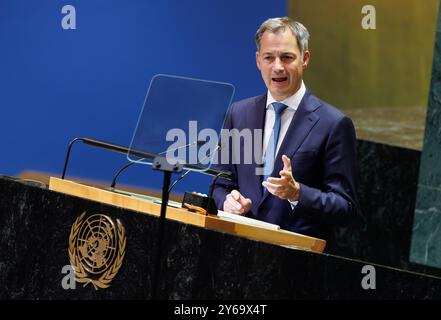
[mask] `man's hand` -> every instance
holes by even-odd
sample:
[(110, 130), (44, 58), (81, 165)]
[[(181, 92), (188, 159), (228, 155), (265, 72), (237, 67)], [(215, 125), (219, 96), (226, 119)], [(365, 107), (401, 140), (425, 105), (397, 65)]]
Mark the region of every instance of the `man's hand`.
[(227, 212), (242, 215), (246, 214), (251, 208), (252, 204), (252, 203), (251, 199), (243, 197), (238, 190), (234, 190), (229, 194), (228, 194), (225, 201), (224, 200), (223, 210)]
[(286, 199), (290, 201), (298, 201), (300, 193), (300, 186), (298, 182), (296, 182), (292, 174), (292, 170), (291, 163), (290, 159), (285, 155), (281, 156), (284, 164), (283, 168), (280, 172), (280, 178), (269, 177), (267, 180), (262, 182), (262, 185), (266, 187), (270, 193), (282, 199)]

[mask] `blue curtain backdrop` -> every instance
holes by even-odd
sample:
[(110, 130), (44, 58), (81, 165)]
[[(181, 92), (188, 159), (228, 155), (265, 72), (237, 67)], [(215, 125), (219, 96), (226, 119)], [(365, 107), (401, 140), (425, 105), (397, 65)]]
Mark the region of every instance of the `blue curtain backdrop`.
[[(286, 15), (286, 1), (252, 0), (248, 1), (224, 0), (167, 1), (161, 0), (138, 1), (70, 0), (63, 1), (45, 0), (0, 0), (0, 134), (0, 174), (16, 175), (25, 170), (41, 171), (60, 175), (68, 142), (76, 136), (88, 136), (128, 146), (151, 78), (154, 74), (163, 73), (232, 83), (236, 87), (235, 100), (262, 93), (265, 89), (255, 65), (254, 32), (261, 22), (269, 17)], [(109, 181), (117, 169), (126, 162), (125, 156), (80, 144), (74, 147), (67, 175)], [(129, 168), (121, 177), (120, 182), (142, 186), (160, 188), (163, 175), (154, 172), (147, 166)], [(209, 179), (193, 173), (175, 190), (201, 189), (208, 184)], [(67, 4), (76, 8), (76, 30), (63, 30), (61, 23), (64, 15), (61, 10)]]

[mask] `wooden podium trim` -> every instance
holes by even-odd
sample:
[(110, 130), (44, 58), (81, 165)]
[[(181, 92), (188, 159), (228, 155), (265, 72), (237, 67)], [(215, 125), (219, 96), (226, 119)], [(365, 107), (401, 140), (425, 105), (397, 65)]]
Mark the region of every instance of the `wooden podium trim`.
[[(257, 226), (253, 226), (238, 222), (234, 222), (217, 216), (211, 215), (206, 216), (183, 209), (167, 207), (166, 218), (172, 220), (231, 234), (251, 239), (293, 248), (321, 253), (326, 245), (326, 241), (321, 239), (311, 237), (283, 230), (273, 230)], [(159, 217), (161, 206), (150, 201), (82, 184), (67, 180), (51, 177), (49, 181), (49, 189), (55, 191), (91, 200), (124, 208)]]

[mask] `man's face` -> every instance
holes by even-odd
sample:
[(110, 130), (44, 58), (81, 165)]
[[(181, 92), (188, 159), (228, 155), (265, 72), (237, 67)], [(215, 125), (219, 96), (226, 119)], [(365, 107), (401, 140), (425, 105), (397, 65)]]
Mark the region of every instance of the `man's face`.
[(278, 101), (280, 101), (294, 94), (300, 88), (303, 77), (303, 70), (308, 66), (310, 54), (306, 49), (302, 60), (301, 52), (298, 46), (296, 38), (287, 27), (285, 30), (275, 33), (265, 31), (261, 39), (260, 46), (260, 51), (256, 52), (256, 60), (257, 66), (261, 73), (263, 79), (272, 96)]

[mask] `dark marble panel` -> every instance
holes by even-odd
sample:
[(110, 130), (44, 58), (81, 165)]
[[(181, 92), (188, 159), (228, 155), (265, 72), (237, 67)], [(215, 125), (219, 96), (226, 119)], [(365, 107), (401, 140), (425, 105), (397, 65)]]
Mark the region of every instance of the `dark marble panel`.
[[(234, 237), (208, 232), (204, 234), (201, 248), (195, 247), (195, 232), (200, 233), (191, 227), (178, 237), (176, 242), (168, 246), (168, 263), (165, 270), (166, 274), (161, 297), (169, 299), (334, 299), (435, 299), (441, 298), (439, 279), (397, 270), (376, 265), (377, 284), (375, 290), (364, 290), (361, 286), (361, 281), (364, 275), (360, 272), (367, 263), (329, 255), (324, 255), (278, 247)], [(198, 259), (185, 260), (185, 264), (190, 263), (191, 267), (182, 268), (182, 256), (174, 254), (178, 248), (191, 252), (198, 251)], [(181, 281), (176, 281), (177, 277), (184, 281), (184, 287)]]
[[(24, 183), (2, 178), (0, 182), (1, 201), (0, 210), (0, 299), (150, 299), (158, 221), (155, 217), (54, 192)], [(434, 277), (376, 265), (376, 290), (364, 290), (361, 285), (364, 276), (361, 272), (365, 262), (324, 254), (319, 254), (276, 246), (167, 220), (165, 227), (165, 236), (159, 297), (170, 299), (441, 299), (441, 278)], [(124, 263), (109, 289), (96, 290), (90, 285), (83, 287), (79, 284), (75, 290), (64, 290), (61, 285), (63, 266), (69, 263), (67, 250), (70, 227), (77, 217), (84, 210), (106, 214), (123, 222), (127, 232), (127, 249)]]
[(419, 184), (430, 186), (441, 186), (441, 166), (439, 165), (441, 162), (441, 154), (440, 150), (441, 142), (441, 32), (437, 32), (437, 41), (435, 48), (432, 75), (432, 79), (429, 97), (429, 105), (426, 120), (426, 127), (425, 132), (421, 166), (421, 174), (419, 180)]
[(418, 185), (417, 205), (415, 211), (415, 217), (413, 231), (411, 253), (410, 258), (414, 262), (434, 267), (441, 268), (441, 213), (440, 215), (441, 207), (441, 135), (441, 5), (440, 8), (436, 36), (429, 99), (429, 106), (427, 114), (424, 144), (421, 159), (420, 175)]
[[(155, 234), (151, 232), (146, 232), (150, 229), (156, 230), (155, 218), (144, 221), (143, 216), (138, 213), (129, 212), (120, 208), (107, 206), (97, 203), (48, 191), (37, 187), (29, 187), (25, 184), (12, 182), (4, 179), (0, 179), (0, 189), (2, 193), (2, 199), (0, 205), (0, 282), (4, 284), (0, 289), (0, 299), (58, 299), (73, 298), (92, 299), (100, 297), (107, 299), (117, 298), (122, 299), (133, 299), (147, 297), (150, 291), (150, 280), (151, 274), (147, 266), (152, 265), (152, 244), (155, 240)], [(69, 264), (68, 245), (70, 229), (76, 218), (85, 211), (107, 214), (115, 218), (121, 219), (126, 229), (127, 241), (131, 244), (127, 248), (125, 261), (134, 261), (138, 263), (125, 263), (120, 270), (114, 286), (103, 292), (97, 292), (89, 285), (84, 288), (79, 283), (76, 290), (64, 290), (60, 284), (64, 276), (61, 272), (63, 266)], [(117, 284), (124, 283), (124, 287)]]
[(328, 252), (336, 255), (354, 258), (408, 270), (430, 274), (441, 275), (441, 271), (436, 269), (426, 267), (409, 262), (409, 255), (416, 195), (420, 155), (419, 151), (367, 141), (358, 140), (357, 149), (359, 164), (359, 190), (358, 194), (361, 210), (361, 216), (348, 226), (336, 229), (334, 237), (327, 247)]
[(415, 211), (415, 220), (413, 228), (413, 238), (410, 259), (413, 261), (434, 267), (441, 267), (441, 255), (440, 251), (441, 237), (441, 213), (439, 204), (441, 203), (441, 190), (437, 188), (431, 188), (420, 185), (418, 189), (418, 194), (417, 207)]

